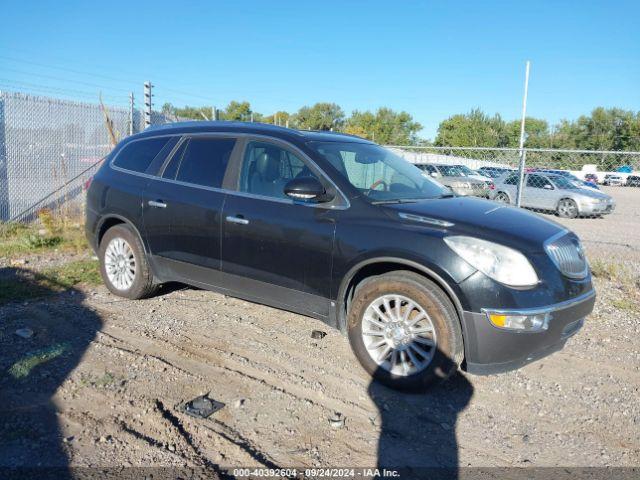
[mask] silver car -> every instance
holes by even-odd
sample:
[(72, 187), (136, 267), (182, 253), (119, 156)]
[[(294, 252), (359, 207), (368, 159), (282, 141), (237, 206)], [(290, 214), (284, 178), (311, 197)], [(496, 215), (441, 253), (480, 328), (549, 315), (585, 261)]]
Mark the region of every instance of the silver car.
[[(580, 216), (599, 216), (611, 213), (615, 208), (615, 202), (612, 197), (600, 191), (580, 188), (568, 179), (560, 175), (536, 172), (526, 174), (523, 182), (524, 186), (521, 201), (522, 206), (536, 210), (555, 211), (560, 217), (573, 218)], [(491, 191), (490, 198), (505, 203), (516, 204), (518, 173), (506, 173), (495, 180), (495, 189)]]
[(469, 177), (458, 165), (438, 164), (416, 164), (415, 166), (422, 170), (424, 174), (433, 178), (442, 184), (448, 187), (458, 195), (464, 196), (473, 195), (488, 198), (490, 190), (493, 186), (493, 182), (489, 179), (485, 180)]

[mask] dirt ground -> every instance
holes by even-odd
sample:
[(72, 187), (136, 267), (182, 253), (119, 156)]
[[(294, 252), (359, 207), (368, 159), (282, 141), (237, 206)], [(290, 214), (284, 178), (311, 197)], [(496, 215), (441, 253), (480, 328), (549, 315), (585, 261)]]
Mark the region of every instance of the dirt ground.
[[(215, 473), (219, 466), (312, 467), (370, 467), (380, 464), (411, 466), (637, 466), (640, 462), (640, 307), (637, 282), (631, 292), (617, 280), (597, 279), (597, 306), (583, 328), (562, 351), (515, 372), (485, 377), (460, 374), (426, 394), (401, 394), (371, 383), (351, 352), (346, 338), (316, 320), (185, 286), (167, 286), (159, 296), (144, 301), (129, 301), (111, 295), (104, 286), (79, 288), (37, 300), (0, 306), (0, 466), (38, 465), (203, 467)], [(616, 257), (635, 250), (622, 244), (640, 245), (637, 203), (625, 199), (615, 214), (602, 220), (574, 220), (567, 223), (585, 239), (590, 254), (606, 257), (606, 237), (617, 243)], [(206, 420), (191, 417), (180, 410), (183, 402), (206, 393), (226, 406)], [(28, 263), (30, 269), (51, 260), (44, 256)], [(15, 333), (26, 326), (33, 332), (24, 339)], [(640, 195), (640, 190), (622, 189), (621, 195)], [(323, 338), (312, 339), (312, 330), (327, 332)], [(15, 273), (16, 267), (4, 266), (5, 274)]]

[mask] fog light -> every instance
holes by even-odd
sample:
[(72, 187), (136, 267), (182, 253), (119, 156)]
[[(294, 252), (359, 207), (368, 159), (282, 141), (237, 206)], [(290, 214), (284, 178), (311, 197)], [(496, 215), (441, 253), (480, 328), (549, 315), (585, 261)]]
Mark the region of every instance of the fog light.
[(495, 326), (501, 328), (522, 331), (527, 331), (531, 332), (547, 330), (550, 318), (550, 313), (544, 313), (532, 315), (517, 314), (495, 313), (487, 312), (487, 315), (491, 323)]

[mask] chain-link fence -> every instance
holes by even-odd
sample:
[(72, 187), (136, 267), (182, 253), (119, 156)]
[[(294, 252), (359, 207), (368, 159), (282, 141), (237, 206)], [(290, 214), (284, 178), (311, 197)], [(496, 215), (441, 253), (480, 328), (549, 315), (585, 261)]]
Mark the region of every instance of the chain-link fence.
[(640, 152), (597, 151), (546, 149), (487, 148), (475, 147), (433, 147), (391, 146), (388, 147), (423, 170), (425, 174), (448, 186), (458, 194), (480, 196), (537, 210), (555, 212), (564, 217), (595, 216), (610, 213), (615, 207), (615, 200), (601, 189), (602, 185), (640, 187)]
[[(0, 92), (0, 221), (30, 219), (39, 208), (71, 208), (79, 203), (71, 200), (80, 198), (84, 183), (96, 170), (100, 161), (112, 148), (103, 110), (99, 104), (82, 103), (16, 93)], [(143, 130), (143, 114), (138, 110), (105, 106), (117, 139), (125, 138), (130, 131), (137, 132)], [(161, 124), (169, 121), (163, 114), (153, 111), (152, 124)]]
[[(541, 210), (552, 210), (566, 216), (607, 213), (614, 205), (598, 191), (602, 184), (640, 186), (640, 153), (541, 149), (525, 149), (523, 156), (518, 149), (502, 148), (389, 146), (396, 152), (425, 171), (425, 175), (431, 176), (461, 195), (475, 195)], [(81, 103), (16, 93), (0, 92), (0, 221), (31, 219), (40, 208), (72, 208), (78, 205), (84, 185), (97, 168), (100, 161), (112, 148), (103, 110), (98, 104)], [(132, 131), (136, 133), (143, 129), (143, 116), (140, 110), (106, 106), (117, 139), (122, 139)], [(181, 120), (154, 111), (151, 118), (152, 125)]]

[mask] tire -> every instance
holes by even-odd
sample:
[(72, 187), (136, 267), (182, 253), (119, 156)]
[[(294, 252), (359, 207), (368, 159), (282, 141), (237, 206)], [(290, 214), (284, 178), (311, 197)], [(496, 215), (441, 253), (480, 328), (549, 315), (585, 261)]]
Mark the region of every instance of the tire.
[[(106, 286), (113, 294), (130, 299), (140, 299), (148, 297), (154, 294), (159, 286), (153, 282), (153, 276), (142, 243), (134, 230), (126, 224), (118, 224), (107, 231), (101, 239), (99, 247), (100, 273)], [(122, 269), (129, 272), (126, 278), (113, 273), (114, 269), (107, 264), (113, 264), (114, 255), (122, 265)], [(131, 281), (127, 280), (130, 275)], [(129, 268), (125, 267), (128, 263)]]
[[(357, 287), (347, 315), (347, 325), (349, 341), (356, 357), (367, 372), (376, 380), (392, 388), (400, 390), (421, 391), (446, 379), (456, 371), (463, 360), (464, 354), (462, 333), (457, 313), (453, 305), (447, 296), (435, 283), (416, 273), (407, 271), (395, 271), (389, 273), (364, 279)], [(392, 349), (388, 343), (383, 344), (376, 352), (372, 347), (379, 342), (396, 342), (397, 338), (393, 334), (385, 337), (378, 326), (374, 326), (369, 320), (373, 306), (384, 296), (400, 297), (401, 314), (408, 312), (408, 321), (413, 321), (425, 313), (428, 317), (415, 323), (419, 329), (426, 329), (429, 322), (434, 333), (425, 333), (419, 342), (411, 341), (412, 347), (407, 344), (402, 344)], [(373, 356), (379, 357), (390, 348), (387, 358), (380, 363)], [(430, 347), (421, 343), (430, 338), (436, 345)], [(416, 310), (409, 309), (406, 299), (418, 306)], [(378, 324), (387, 325), (401, 325), (387, 322), (380, 322), (381, 317), (377, 317)], [(389, 304), (391, 312), (395, 312), (395, 301)], [(393, 368), (393, 360), (402, 362)], [(422, 356), (416, 346), (429, 356)], [(368, 333), (363, 334), (363, 328), (365, 332), (375, 331), (375, 335)], [(419, 370), (418, 366), (421, 363), (425, 364)]]
[(579, 211), (577, 203), (573, 200), (569, 198), (564, 198), (559, 201), (556, 210), (559, 217), (566, 218), (575, 218), (579, 216)]
[(494, 200), (499, 202), (502, 203), (510, 204), (511, 202), (509, 196), (504, 192), (500, 192), (495, 196)]

